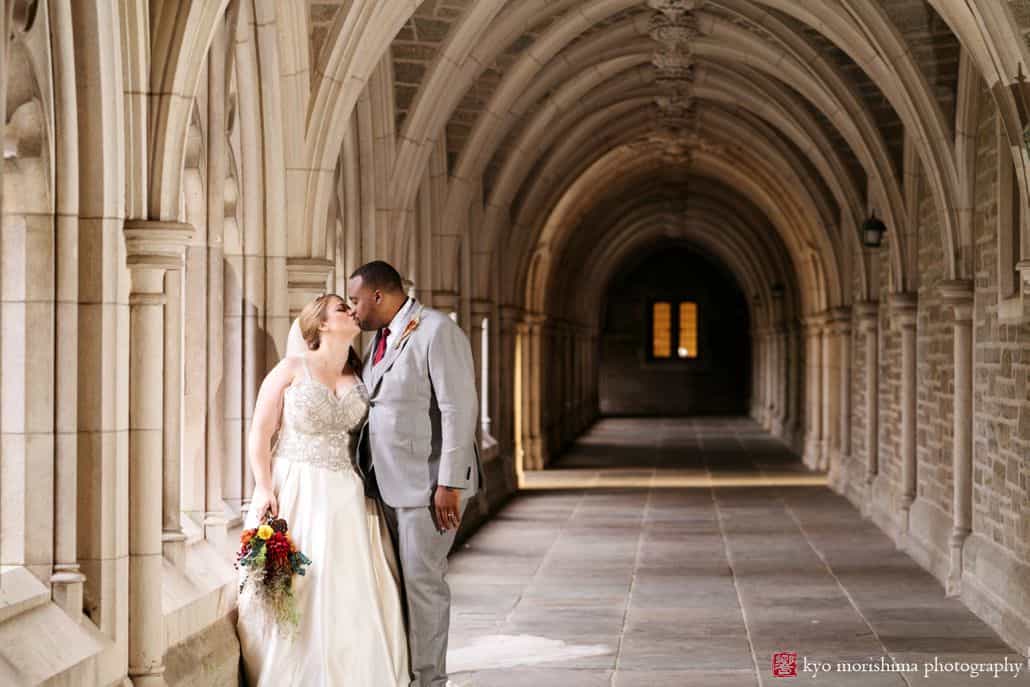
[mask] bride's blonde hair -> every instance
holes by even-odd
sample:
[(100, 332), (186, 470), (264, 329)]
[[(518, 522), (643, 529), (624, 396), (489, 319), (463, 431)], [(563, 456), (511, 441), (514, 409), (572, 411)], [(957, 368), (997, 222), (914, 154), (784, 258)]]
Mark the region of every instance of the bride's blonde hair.
[(328, 293), (320, 296), (304, 306), (298, 318), (301, 334), (309, 350), (318, 350), (320, 343), (320, 333), (319, 328), (325, 321), (328, 306), (331, 298), (343, 299), (335, 294)]
[[(298, 323), (301, 334), (309, 350), (317, 350), (320, 345), (320, 332), (319, 328), (326, 318), (327, 312), (331, 299), (335, 298), (340, 300), (347, 308), (346, 301), (335, 293), (328, 293), (320, 296), (304, 306), (298, 318)], [(347, 363), (353, 373), (360, 377), (362, 362), (356, 351), (352, 346), (349, 351)]]

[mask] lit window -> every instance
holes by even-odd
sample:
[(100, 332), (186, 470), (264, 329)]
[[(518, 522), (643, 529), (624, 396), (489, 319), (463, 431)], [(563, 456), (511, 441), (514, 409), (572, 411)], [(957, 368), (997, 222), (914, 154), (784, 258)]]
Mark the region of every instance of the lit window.
[(679, 358), (696, 358), (698, 349), (697, 342), (697, 304), (692, 302), (684, 302), (679, 304), (679, 339), (678, 354)]
[(659, 301), (652, 304), (651, 356), (655, 359), (693, 359), (698, 357), (698, 313), (697, 304), (693, 302), (682, 302), (675, 304), (663, 301)]
[(671, 332), (671, 304), (667, 302), (655, 302), (653, 306), (653, 320), (652, 353), (655, 358), (669, 358), (671, 354), (672, 337)]

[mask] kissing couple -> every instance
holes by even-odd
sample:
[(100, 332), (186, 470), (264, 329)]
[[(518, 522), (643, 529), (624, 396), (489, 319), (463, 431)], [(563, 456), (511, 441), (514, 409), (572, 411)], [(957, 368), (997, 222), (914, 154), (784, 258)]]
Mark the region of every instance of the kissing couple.
[[(244, 528), (257, 527), (267, 512), (287, 520), (293, 542), (313, 561), (304, 576), (294, 576), (293, 591), (300, 620), (294, 637), (284, 637), (246, 588), (240, 595), (238, 628), (245, 676), (250, 687), (445, 687), (451, 591), (446, 581), (447, 558), (468, 500), (482, 483), (475, 433), (478, 409), (472, 353), (468, 338), (451, 318), (406, 296), (398, 270), (377, 260), (359, 267), (348, 280), (349, 305), (339, 296), (327, 293), (307, 305), (293, 324), (285, 358), (266, 376), (259, 391), (246, 447), (256, 483)], [(377, 331), (369, 352), (361, 360), (352, 346), (361, 331)]]

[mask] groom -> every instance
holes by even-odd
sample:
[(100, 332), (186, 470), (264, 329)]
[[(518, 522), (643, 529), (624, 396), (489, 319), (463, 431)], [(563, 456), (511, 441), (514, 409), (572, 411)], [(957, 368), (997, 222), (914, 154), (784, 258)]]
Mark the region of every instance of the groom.
[(400, 275), (391, 265), (377, 260), (359, 267), (347, 282), (354, 315), (362, 330), (378, 332), (365, 360), (362, 377), (371, 397), (367, 435), (359, 454), (366, 481), (382, 500), (400, 562), (408, 612), (408, 636), (414, 687), (441, 687), (447, 684), (446, 659), (450, 611), (450, 590), (446, 581), (447, 555), (452, 545), (468, 498), (474, 494), (482, 481), (475, 435), (478, 406), (471, 349), (465, 333), (447, 316), (405, 296)]

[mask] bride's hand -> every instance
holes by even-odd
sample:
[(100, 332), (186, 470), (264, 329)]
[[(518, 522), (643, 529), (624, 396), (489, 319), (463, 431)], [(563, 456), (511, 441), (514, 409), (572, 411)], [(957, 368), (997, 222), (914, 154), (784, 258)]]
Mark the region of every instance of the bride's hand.
[(266, 512), (271, 511), (272, 517), (278, 517), (278, 505), (276, 496), (271, 488), (260, 486), (256, 486), (251, 501), (250, 506), (259, 516), (259, 518), (263, 518)]

